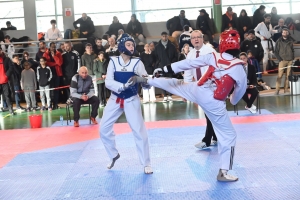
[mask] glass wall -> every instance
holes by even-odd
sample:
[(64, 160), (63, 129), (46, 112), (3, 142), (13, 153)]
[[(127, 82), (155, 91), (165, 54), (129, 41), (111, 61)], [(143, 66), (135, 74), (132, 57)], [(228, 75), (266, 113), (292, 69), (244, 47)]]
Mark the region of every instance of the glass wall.
[(9, 21), (10, 21), (13, 26), (14, 26), (19, 30), (24, 30), (25, 28), (24, 14), (23, 1), (21, 0), (10, 1), (6, 1), (0, 0), (0, 10), (1, 8), (0, 15), (0, 28), (6, 28), (6, 22)]

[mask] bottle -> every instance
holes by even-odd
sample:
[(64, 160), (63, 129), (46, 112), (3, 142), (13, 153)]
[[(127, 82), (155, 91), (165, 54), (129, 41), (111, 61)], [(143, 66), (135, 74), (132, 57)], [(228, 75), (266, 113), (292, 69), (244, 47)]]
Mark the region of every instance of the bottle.
[(63, 127), (63, 116), (60, 116), (61, 127), (62, 125)]

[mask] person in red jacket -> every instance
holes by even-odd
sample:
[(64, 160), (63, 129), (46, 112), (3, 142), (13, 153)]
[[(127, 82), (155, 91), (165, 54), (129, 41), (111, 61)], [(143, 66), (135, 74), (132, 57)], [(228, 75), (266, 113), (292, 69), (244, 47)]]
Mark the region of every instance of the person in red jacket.
[[(50, 48), (46, 50), (46, 52), (42, 55), (46, 58), (47, 64), (50, 68), (52, 73), (52, 78), (50, 84), (50, 88), (56, 88), (60, 86), (62, 75), (63, 77), (62, 68), (61, 68), (63, 61), (62, 56), (60, 52), (56, 50), (56, 44), (53, 42), (50, 43)], [(60, 90), (54, 90), (54, 92), (52, 92), (51, 97), (53, 104), (52, 110), (53, 108), (53, 110), (58, 108), (59, 94)]]

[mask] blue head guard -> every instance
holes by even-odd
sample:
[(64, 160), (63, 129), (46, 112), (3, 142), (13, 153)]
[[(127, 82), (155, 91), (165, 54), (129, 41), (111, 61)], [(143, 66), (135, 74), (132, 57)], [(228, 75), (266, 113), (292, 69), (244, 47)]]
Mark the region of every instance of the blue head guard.
[(118, 40), (118, 51), (119, 49), (120, 53), (123, 53), (129, 56), (133, 56), (134, 53), (131, 53), (126, 47), (125, 44), (125, 42), (129, 41), (133, 42), (134, 46), (134, 52), (135, 52), (136, 45), (134, 39), (130, 36), (128, 34), (124, 33)]

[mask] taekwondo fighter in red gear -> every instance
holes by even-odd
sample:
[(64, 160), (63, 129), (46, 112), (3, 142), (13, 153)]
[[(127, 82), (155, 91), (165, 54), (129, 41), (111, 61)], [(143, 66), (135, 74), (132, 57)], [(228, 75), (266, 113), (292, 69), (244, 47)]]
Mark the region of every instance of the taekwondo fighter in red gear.
[[(147, 76), (147, 73), (142, 62), (141, 62), (139, 58), (132, 58), (135, 51), (135, 41), (128, 34), (123, 34), (118, 42), (118, 49), (122, 55), (115, 57), (111, 57), (108, 67), (105, 83), (106, 87), (112, 91), (111, 95), (104, 110), (100, 125), (100, 136), (108, 155), (112, 161), (107, 167), (111, 169), (114, 165), (116, 161), (120, 156), (115, 144), (115, 133), (113, 130), (113, 125), (124, 111), (127, 120), (132, 130), (134, 136), (138, 154), (141, 163), (144, 167), (144, 173), (149, 174), (153, 173), (150, 162), (148, 136), (142, 115), (140, 101), (138, 94), (138, 83), (132, 81), (129, 77), (136, 76)], [(147, 87), (150, 85), (142, 84), (143, 87)]]

